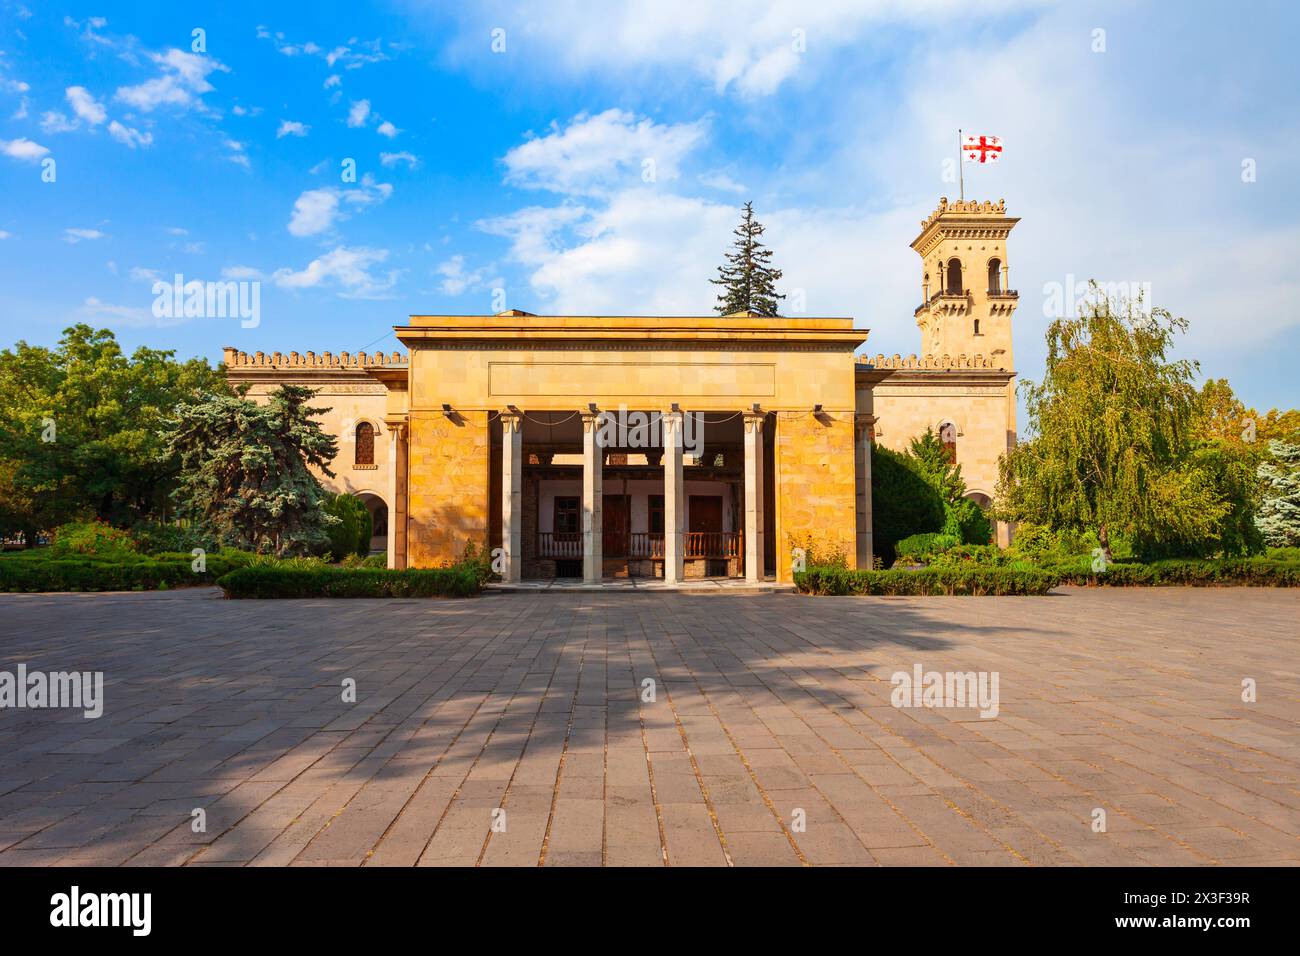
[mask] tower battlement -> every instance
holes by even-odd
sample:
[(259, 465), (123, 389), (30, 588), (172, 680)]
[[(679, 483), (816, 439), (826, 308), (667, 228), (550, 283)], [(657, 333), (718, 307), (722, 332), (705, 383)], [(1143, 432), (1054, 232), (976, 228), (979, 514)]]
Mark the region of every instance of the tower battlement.
[(1008, 238), (1019, 219), (1006, 216), (1006, 201), (975, 200), (951, 202), (943, 196), (934, 211), (921, 222), (921, 232), (910, 245), (922, 259), (921, 302), (914, 314), (922, 338), (920, 353), (936, 355), (995, 355), (1000, 366), (1013, 369), (1011, 319), (1019, 294), (1009, 287)]

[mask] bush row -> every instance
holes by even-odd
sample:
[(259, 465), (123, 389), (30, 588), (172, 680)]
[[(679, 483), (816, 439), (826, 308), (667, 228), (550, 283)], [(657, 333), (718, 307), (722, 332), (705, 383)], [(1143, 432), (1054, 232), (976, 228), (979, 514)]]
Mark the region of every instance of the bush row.
[(393, 570), (389, 569), (285, 568), (270, 566), (252, 566), (233, 571), (216, 581), (229, 598), (399, 598), (464, 597), (479, 594), (483, 583), (473, 567), (461, 564), (450, 568)]
[(821, 595), (1039, 595), (1047, 593), (1058, 582), (1055, 575), (1044, 571), (995, 568), (901, 570), (852, 570), (841, 568), (815, 567), (794, 575), (797, 586), (802, 592)]
[(1059, 565), (1047, 569), (1057, 577), (1060, 583), (1087, 586), (1229, 586), (1300, 587), (1300, 562), (1274, 560), (1267, 558), (1226, 559), (1170, 559), (1143, 564), (1133, 563), (1118, 563), (1108, 566), (1104, 572), (1094, 572), (1087, 563)]
[(218, 555), (209, 555), (206, 559), (206, 569), (200, 573), (193, 570), (191, 555), (153, 557), (133, 556), (117, 560), (101, 560), (71, 557), (10, 555), (0, 559), (0, 591), (23, 591), (27, 592), (144, 590), (209, 584), (236, 568), (237, 564)]

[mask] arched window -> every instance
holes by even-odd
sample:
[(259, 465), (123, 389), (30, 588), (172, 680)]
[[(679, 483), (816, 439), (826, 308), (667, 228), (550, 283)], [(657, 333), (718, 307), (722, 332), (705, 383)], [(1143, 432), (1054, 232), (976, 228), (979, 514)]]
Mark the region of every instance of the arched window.
[(375, 435), (373, 425), (364, 421), (357, 424), (355, 431), (355, 452), (354, 465), (374, 465)]
[(957, 428), (952, 422), (946, 421), (939, 426), (939, 436), (947, 455), (949, 464), (957, 465)]
[(974, 335), (980, 335), (980, 319), (976, 318), (973, 321), (973, 331)]
[(1001, 264), (999, 259), (995, 258), (988, 261), (988, 291), (991, 293), (998, 293), (1002, 291), (1001, 286)]
[(954, 258), (949, 261), (947, 268), (947, 290), (948, 294), (960, 295), (964, 290), (962, 280), (962, 268), (960, 260)]

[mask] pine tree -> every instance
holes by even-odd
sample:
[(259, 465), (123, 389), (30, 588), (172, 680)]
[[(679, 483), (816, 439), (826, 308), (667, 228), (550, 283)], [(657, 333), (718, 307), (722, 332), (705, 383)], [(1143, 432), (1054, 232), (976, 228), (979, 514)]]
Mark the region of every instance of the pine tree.
[(1255, 520), (1266, 544), (1275, 547), (1300, 547), (1300, 445), (1270, 439), (1268, 446), (1272, 460), (1259, 465), (1258, 475), (1265, 485), (1263, 499)]
[(248, 550), (288, 555), (311, 553), (329, 545), (328, 529), (338, 521), (322, 509), (327, 494), (309, 468), (313, 465), (332, 478), (328, 465), (337, 452), (337, 439), (323, 431), (314, 417), (327, 410), (306, 405), (316, 393), (306, 386), (284, 385), (270, 393), (268, 404), (260, 405), (241, 396), (209, 395), (197, 401), (179, 403), (175, 415), (164, 424), (169, 453), (180, 458), (181, 474), (176, 494), (182, 512), (210, 526), (224, 542)]
[(720, 314), (749, 311), (765, 316), (776, 316), (778, 301), (787, 297), (775, 291), (775, 282), (782, 277), (783, 272), (770, 266), (772, 252), (759, 241), (765, 229), (754, 217), (751, 202), (746, 202), (743, 208), (741, 223), (734, 231), (733, 251), (726, 255), (726, 264), (717, 268), (720, 278), (709, 281), (723, 287), (715, 309)]

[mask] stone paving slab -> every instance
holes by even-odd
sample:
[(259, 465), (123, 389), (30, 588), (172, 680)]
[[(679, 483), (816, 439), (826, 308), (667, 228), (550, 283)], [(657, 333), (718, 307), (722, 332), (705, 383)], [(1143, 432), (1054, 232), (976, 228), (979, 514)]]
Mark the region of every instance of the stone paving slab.
[[(451, 601), (226, 601), (213, 589), (113, 595), (0, 595), (0, 671), (103, 671), (106, 703), (98, 720), (71, 709), (0, 709), (0, 865), (751, 866), (842, 865), (1176, 865), (1300, 863), (1300, 592), (1263, 589), (1064, 589), (1043, 598), (809, 598), (787, 594), (556, 590)], [(927, 672), (998, 675), (998, 713), (989, 719), (970, 707), (894, 707), (891, 676)], [(1257, 687), (1254, 703), (1241, 699), (1247, 678)]]

